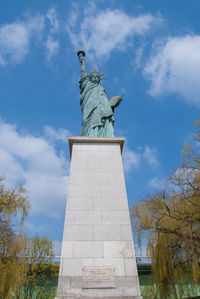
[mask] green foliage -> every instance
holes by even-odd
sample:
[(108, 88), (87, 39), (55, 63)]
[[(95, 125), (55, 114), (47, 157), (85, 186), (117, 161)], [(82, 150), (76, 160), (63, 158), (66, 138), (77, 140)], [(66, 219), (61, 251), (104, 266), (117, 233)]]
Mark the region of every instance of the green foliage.
[(25, 189), (21, 186), (12, 189), (5, 187), (5, 181), (0, 177), (0, 298), (10, 298), (12, 291), (17, 292), (23, 282), (26, 273), (27, 267), (26, 263), (24, 263), (23, 255), (25, 246), (25, 238), (21, 231), (21, 226), (28, 211), (30, 207), (26, 195)]
[[(197, 283), (200, 279), (200, 270), (199, 266), (200, 256), (200, 156), (194, 153), (193, 149), (189, 144), (185, 144), (183, 152), (184, 160), (180, 168), (170, 177), (166, 180), (166, 184), (162, 191), (151, 195), (147, 195), (145, 199), (135, 204), (132, 210), (132, 215), (136, 231), (137, 229), (139, 242), (140, 246), (142, 238), (146, 236), (147, 242), (148, 253), (152, 258), (152, 269), (153, 273), (152, 280), (152, 286), (148, 291), (147, 298), (181, 298), (185, 293), (185, 285), (191, 285), (190, 292), (194, 291)], [(200, 138), (200, 134), (196, 133), (195, 139), (199, 147)], [(196, 125), (200, 124), (199, 120)]]
[(33, 294), (38, 298), (53, 298), (55, 295), (51, 287), (52, 281), (57, 275), (57, 267), (53, 264), (54, 258), (53, 246), (52, 241), (45, 237), (41, 237), (37, 235), (35, 237), (27, 242), (26, 256), (28, 264), (28, 269), (26, 279), (24, 285), (23, 284), (24, 296), (26, 298), (32, 298)]
[(26, 298), (33, 298), (33, 292), (34, 294), (34, 298), (55, 298), (55, 287), (52, 289), (52, 282), (57, 282), (58, 270), (58, 265), (53, 264), (54, 254), (52, 247), (52, 241), (44, 237), (42, 238), (37, 235), (30, 240), (26, 235), (22, 233), (22, 225), (30, 207), (26, 194), (26, 190), (21, 186), (12, 189), (5, 186), (5, 181), (0, 177), (0, 298), (6, 299), (15, 298), (19, 299)]

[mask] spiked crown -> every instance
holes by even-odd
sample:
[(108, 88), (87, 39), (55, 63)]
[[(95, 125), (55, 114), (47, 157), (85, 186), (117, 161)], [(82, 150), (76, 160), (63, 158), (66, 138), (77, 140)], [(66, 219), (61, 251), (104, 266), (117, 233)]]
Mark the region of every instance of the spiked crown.
[(102, 80), (106, 80), (102, 78), (101, 77), (105, 74), (100, 74), (101, 69), (97, 71), (95, 65), (94, 67), (94, 71), (90, 71), (92, 70), (89, 68), (89, 72), (90, 72), (89, 76), (92, 76), (92, 74), (97, 74), (101, 81)]

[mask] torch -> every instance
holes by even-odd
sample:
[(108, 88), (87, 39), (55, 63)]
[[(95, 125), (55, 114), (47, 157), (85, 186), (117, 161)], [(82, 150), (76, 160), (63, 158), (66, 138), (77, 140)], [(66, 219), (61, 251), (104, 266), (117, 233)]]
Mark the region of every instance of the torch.
[(83, 49), (80, 49), (77, 53), (78, 58), (79, 56), (79, 61), (82, 62), (83, 58), (85, 55), (85, 53)]

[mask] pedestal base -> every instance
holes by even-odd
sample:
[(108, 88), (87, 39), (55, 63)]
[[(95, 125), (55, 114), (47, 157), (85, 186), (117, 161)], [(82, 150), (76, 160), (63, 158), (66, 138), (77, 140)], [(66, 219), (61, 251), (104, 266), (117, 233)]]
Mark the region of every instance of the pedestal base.
[(107, 287), (108, 288), (83, 288), (83, 277), (59, 277), (58, 290), (56, 299), (81, 299), (90, 299), (97, 298), (120, 299), (124, 298), (129, 299), (142, 299), (142, 297), (137, 295), (140, 291), (138, 287), (139, 287), (138, 276), (121, 277), (117, 276), (119, 277), (115, 277), (114, 282), (115, 286), (111, 288)]
[(55, 297), (55, 299), (143, 299), (143, 297), (141, 296), (113, 296), (115, 297), (111, 296), (107, 297), (103, 296), (105, 297), (88, 297), (90, 298), (86, 297)]
[(90, 299), (94, 298), (101, 299), (141, 299), (134, 247), (132, 237), (132, 231), (124, 177), (121, 155), (124, 139), (119, 138), (69, 137), (70, 146), (71, 164), (66, 213), (62, 246), (57, 295), (56, 299)]

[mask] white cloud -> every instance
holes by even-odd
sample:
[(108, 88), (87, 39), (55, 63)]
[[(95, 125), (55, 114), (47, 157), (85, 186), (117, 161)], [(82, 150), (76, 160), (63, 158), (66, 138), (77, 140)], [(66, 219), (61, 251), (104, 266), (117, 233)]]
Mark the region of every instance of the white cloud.
[(45, 20), (44, 16), (38, 13), (37, 14), (33, 16), (29, 15), (27, 18), (27, 21), (25, 23), (26, 27), (28, 28), (29, 34), (36, 34), (37, 38), (40, 38), (42, 33), (45, 26)]
[(1, 57), (0, 61), (1, 65), (5, 65), (9, 59), (12, 62), (18, 63), (22, 61), (25, 56), (27, 55), (29, 46), (29, 35), (28, 31), (23, 23), (11, 23), (13, 24), (8, 24), (1, 27), (0, 28), (0, 57)]
[(114, 10), (106, 9), (108, 10), (97, 11), (97, 10), (93, 3), (89, 10), (86, 10), (82, 21), (79, 23), (79, 14), (78, 10), (76, 6), (72, 11), (66, 27), (70, 37), (72, 43), (76, 49), (82, 47), (87, 51), (87, 55), (91, 58), (100, 58), (104, 56), (109, 56), (111, 52), (115, 49), (122, 50), (126, 49), (130, 44), (131, 38), (135, 35), (142, 35), (148, 31), (149, 31), (152, 25), (159, 20), (160, 22), (160, 18), (156, 18), (149, 14), (143, 15), (136, 17), (131, 17), (121, 10)]
[(151, 81), (151, 86), (149, 92), (152, 96), (157, 97), (172, 93), (176, 93), (182, 96), (186, 101), (200, 107), (200, 35), (185, 35), (187, 36), (170, 38), (165, 43), (161, 42), (154, 45), (154, 50), (155, 52), (151, 57), (144, 70), (144, 76)]
[(39, 38), (44, 26), (44, 19), (39, 13), (33, 17), (31, 17), (25, 22), (16, 22), (8, 24), (5, 24), (0, 27), (0, 65), (5, 65), (8, 63), (20, 63), (25, 57), (29, 53), (30, 40), (33, 35), (37, 35)]
[[(67, 181), (67, 175), (68, 167), (66, 159), (63, 157), (62, 152), (56, 153), (55, 148), (47, 138), (41, 137), (35, 137), (30, 134), (20, 134), (15, 126), (1, 121), (0, 124), (0, 174), (8, 178), (8, 180), (13, 185), (17, 182), (23, 181), (28, 191), (33, 213), (44, 213), (50, 217), (56, 218), (60, 217), (66, 197)], [(55, 135), (61, 138), (61, 132), (66, 132), (62, 128), (58, 133), (52, 128)]]
[(155, 148), (151, 148), (148, 146), (146, 146), (144, 152), (144, 154), (143, 155), (147, 162), (152, 166), (156, 167), (160, 164), (159, 163), (156, 156), (157, 156), (157, 150)]
[(56, 131), (53, 127), (49, 126), (44, 126), (44, 130), (45, 134), (49, 139), (50, 137), (52, 141), (61, 140), (59, 141), (67, 142), (68, 137), (71, 135), (73, 135), (66, 129), (61, 129), (61, 128), (57, 130)]
[(45, 43), (46, 53), (46, 58), (49, 63), (51, 62), (52, 57), (57, 55), (59, 50), (60, 44), (58, 40), (55, 36), (59, 31), (59, 20), (58, 20), (56, 11), (54, 7), (51, 7), (47, 12), (46, 16), (50, 23), (50, 32)]
[(164, 186), (164, 179), (155, 177), (151, 179), (148, 183), (148, 185), (153, 189), (157, 189), (155, 190), (159, 189), (162, 189)]
[[(123, 154), (123, 161), (124, 171), (127, 173), (131, 171), (132, 167), (137, 168), (139, 167), (141, 160), (142, 157), (146, 160), (148, 164), (154, 167), (158, 167), (159, 165), (159, 163), (157, 159), (157, 150), (148, 146), (146, 146), (143, 153), (139, 153), (130, 149), (130, 148), (126, 146), (124, 149)], [(143, 148), (139, 148), (140, 151)]]
[(46, 48), (46, 57), (47, 61), (49, 61), (50, 62), (53, 56), (57, 55), (59, 48), (60, 45), (59, 44), (58, 40), (56, 40), (50, 35), (49, 35), (45, 44)]
[(125, 149), (124, 147), (123, 156), (123, 162), (124, 170), (127, 174), (131, 169), (132, 167), (137, 168), (139, 167), (140, 159), (140, 154), (135, 152), (135, 151), (130, 150), (127, 146)]
[(133, 61), (132, 62), (133, 67), (135, 71), (136, 71), (141, 68), (142, 60), (142, 58), (144, 50), (144, 45), (140, 47), (135, 51), (135, 57)]
[(59, 28), (59, 22), (57, 16), (56, 11), (54, 7), (53, 7), (48, 10), (46, 15), (48, 20), (50, 21), (51, 29), (50, 29), (52, 33), (58, 32)]

